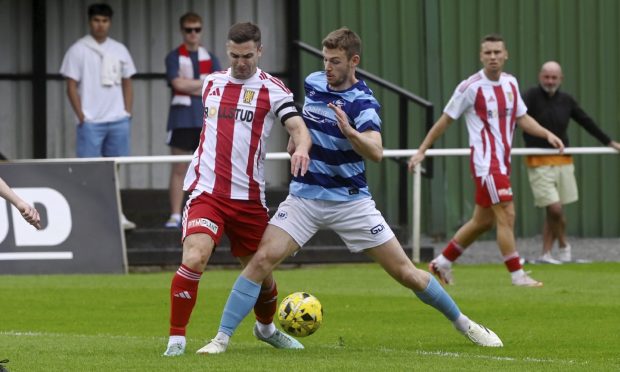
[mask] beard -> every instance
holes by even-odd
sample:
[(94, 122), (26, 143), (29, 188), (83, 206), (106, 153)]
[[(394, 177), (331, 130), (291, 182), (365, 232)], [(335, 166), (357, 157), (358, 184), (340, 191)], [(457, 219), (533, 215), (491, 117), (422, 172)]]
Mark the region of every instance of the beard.
[(543, 90), (547, 93), (551, 95), (555, 94), (559, 88), (559, 85), (551, 86), (542, 85)]

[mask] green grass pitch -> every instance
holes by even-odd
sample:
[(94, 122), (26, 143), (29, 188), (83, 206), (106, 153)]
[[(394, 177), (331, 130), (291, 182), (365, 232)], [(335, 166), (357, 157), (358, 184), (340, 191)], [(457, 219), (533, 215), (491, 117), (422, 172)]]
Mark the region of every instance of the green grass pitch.
[(5, 367), (11, 371), (267, 371), (309, 371), (512, 370), (519, 371), (620, 370), (620, 263), (597, 263), (553, 266), (530, 266), (533, 276), (546, 284), (543, 288), (517, 288), (512, 286), (502, 264), (455, 266), (456, 285), (447, 288), (464, 313), (495, 331), (503, 340), (505, 348), (491, 349), (476, 347), (455, 331), (446, 319), (387, 276), (378, 266), (370, 264), (324, 266), (280, 270), (275, 273), (281, 298), (294, 291), (307, 291), (317, 296), (324, 306), (324, 323), (317, 333), (301, 340), (307, 349), (299, 351), (276, 350), (254, 339), (252, 333), (253, 315), (240, 325), (225, 355), (199, 356), (193, 353), (216, 333), (222, 308), (239, 270), (210, 270), (203, 275), (197, 304), (188, 329), (188, 347), (186, 355), (175, 358), (162, 358), (167, 339), (170, 273), (111, 275), (0, 276), (0, 360), (9, 359)]

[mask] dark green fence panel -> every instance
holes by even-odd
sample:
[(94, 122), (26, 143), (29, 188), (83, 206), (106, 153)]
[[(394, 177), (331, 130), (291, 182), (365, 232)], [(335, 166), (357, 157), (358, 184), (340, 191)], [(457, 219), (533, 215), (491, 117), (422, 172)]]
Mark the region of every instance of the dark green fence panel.
[[(348, 26), (362, 36), (363, 50), (361, 67), (432, 101), (438, 117), (457, 84), (479, 69), (479, 39), (487, 33), (498, 32), (504, 35), (510, 56), (505, 69), (519, 79), (522, 91), (536, 84), (538, 69), (543, 62), (551, 59), (559, 61), (563, 66), (565, 79), (562, 89), (574, 95), (585, 109), (613, 139), (620, 140), (620, 22), (620, 2), (615, 0), (413, 0), (357, 0), (325, 1), (300, 1), (302, 40), (318, 48), (323, 37), (330, 31), (341, 26)], [(580, 236), (620, 236), (620, 155), (581, 155), (575, 157), (580, 201), (566, 207), (569, 234)], [(435, 160), (435, 178), (423, 181), (423, 232), (430, 235), (449, 236), (470, 217), (473, 207), (473, 190), (467, 158), (448, 157)], [(534, 207), (522, 157), (513, 156), (513, 187), (517, 212), (517, 236), (528, 236), (540, 234), (543, 212)], [(399, 173), (404, 170), (394, 162), (385, 160), (381, 164), (368, 166), (370, 183), (379, 205), (390, 220), (395, 220), (399, 209), (410, 201), (398, 199), (396, 181)], [(399, 135), (397, 119), (398, 97), (370, 84), (383, 106), (385, 148), (397, 148)], [(436, 148), (468, 147), (467, 134), (464, 121), (460, 120), (453, 124)], [(410, 104), (408, 144), (415, 148), (425, 135), (423, 111)], [(599, 146), (598, 142), (576, 124), (572, 122), (570, 132), (571, 146)], [(322, 67), (320, 60), (307, 56), (302, 58), (302, 68), (305, 74)], [(515, 136), (515, 147), (523, 146), (519, 128)]]

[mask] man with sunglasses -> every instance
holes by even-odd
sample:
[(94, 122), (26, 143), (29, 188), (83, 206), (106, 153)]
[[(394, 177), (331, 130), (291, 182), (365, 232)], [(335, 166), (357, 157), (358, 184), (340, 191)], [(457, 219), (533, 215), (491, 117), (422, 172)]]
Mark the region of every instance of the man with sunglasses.
[[(201, 44), (202, 18), (194, 12), (187, 12), (179, 20), (183, 43), (168, 54), (165, 61), (166, 65), (166, 76), (168, 83), (172, 90), (172, 96), (167, 125), (167, 138), (166, 142), (170, 149), (172, 155), (190, 155), (197, 148), (202, 127), (202, 112), (201, 89), (204, 78), (212, 72), (220, 70), (219, 60), (213, 54), (208, 52)], [(170, 176), (169, 185), (170, 216), (164, 226), (168, 228), (180, 228), (181, 211), (184, 194), (182, 187), (187, 167), (186, 163), (173, 163)]]

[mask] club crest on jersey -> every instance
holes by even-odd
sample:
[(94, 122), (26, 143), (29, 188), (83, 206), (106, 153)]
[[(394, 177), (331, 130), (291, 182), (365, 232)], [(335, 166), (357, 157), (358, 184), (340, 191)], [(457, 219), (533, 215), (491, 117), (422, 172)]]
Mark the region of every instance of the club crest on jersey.
[(278, 210), (276, 214), (276, 219), (280, 220), (284, 220), (287, 219), (288, 215), (287, 211), (283, 210)]
[(508, 97), (508, 101), (513, 101), (513, 95), (512, 91), (507, 91), (509, 92), (506, 92)]
[(243, 98), (243, 102), (247, 104), (250, 104), (253, 100), (255, 93), (255, 91), (247, 89), (244, 90)]
[(341, 107), (340, 108), (344, 107), (345, 103), (343, 99), (338, 99), (332, 102), (335, 106)]
[(213, 233), (217, 234), (218, 230), (219, 229), (217, 224), (206, 218), (199, 218), (191, 220), (188, 223), (188, 229), (190, 229), (196, 227), (204, 227), (212, 231)]
[(217, 109), (214, 107), (210, 107), (206, 108), (206, 109), (208, 117), (215, 117), (217, 113)]

